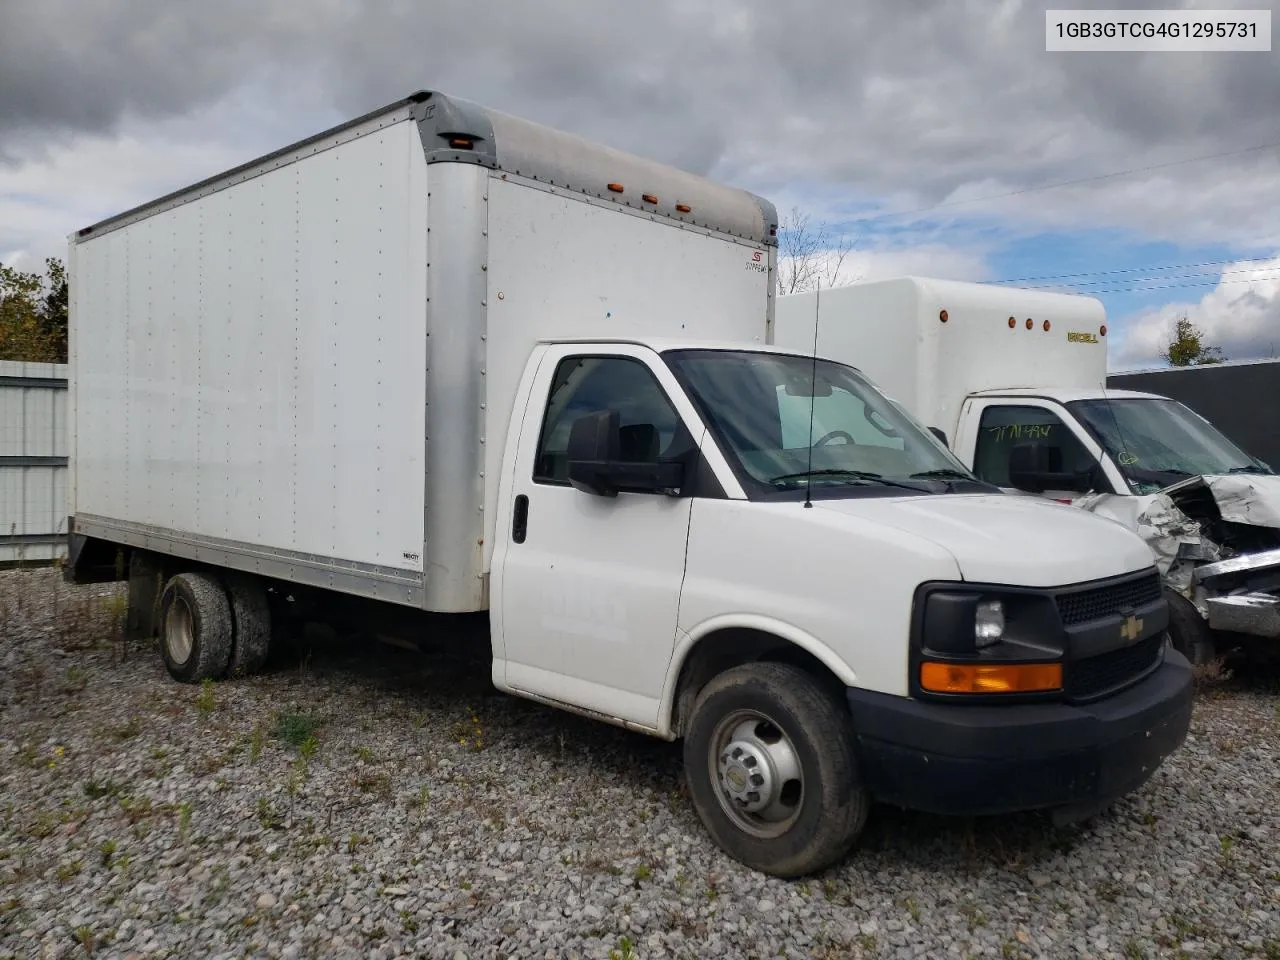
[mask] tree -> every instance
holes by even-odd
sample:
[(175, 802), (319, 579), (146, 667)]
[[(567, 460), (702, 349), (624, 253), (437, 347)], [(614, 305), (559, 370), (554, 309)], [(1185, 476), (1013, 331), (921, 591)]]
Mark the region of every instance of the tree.
[(69, 285), (64, 264), (58, 258), (48, 258), (45, 263), (45, 275), (21, 271), (0, 264), (0, 360), (63, 363), (67, 358)]
[(852, 246), (846, 239), (833, 240), (826, 224), (812, 225), (808, 214), (803, 214), (794, 207), (789, 217), (784, 217), (779, 225), (779, 247), (778, 292), (782, 295), (804, 292), (812, 289), (820, 283), (824, 289), (836, 285)]
[(1167, 348), (1161, 355), (1170, 365), (1178, 367), (1222, 363), (1226, 358), (1222, 357), (1220, 347), (1205, 343), (1205, 334), (1201, 331), (1185, 315), (1176, 321), (1172, 337)]

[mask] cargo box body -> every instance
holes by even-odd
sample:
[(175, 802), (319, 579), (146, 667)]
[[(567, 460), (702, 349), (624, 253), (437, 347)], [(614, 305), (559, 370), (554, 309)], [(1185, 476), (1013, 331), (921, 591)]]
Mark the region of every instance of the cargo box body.
[(783, 297), (778, 304), (774, 343), (787, 349), (806, 353), (813, 348), (817, 306), (823, 314), (817, 343), (818, 353), (854, 365), (923, 422), (954, 436), (965, 399), (975, 392), (1026, 387), (1103, 388), (1106, 375), (1105, 310), (1095, 297), (921, 277), (896, 277)]
[(75, 534), (444, 613), (484, 610), (497, 482), (518, 382), (537, 340), (638, 335), (762, 341), (772, 321), (776, 218), (767, 202), (688, 174), (439, 94), (421, 94), (80, 232), (71, 239), (71, 508)]

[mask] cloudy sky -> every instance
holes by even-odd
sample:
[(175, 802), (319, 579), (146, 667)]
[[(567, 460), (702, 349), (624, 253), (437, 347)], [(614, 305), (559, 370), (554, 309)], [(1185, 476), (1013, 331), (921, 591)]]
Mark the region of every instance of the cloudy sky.
[[(905, 272), (1077, 290), (1103, 299), (1115, 330), (1111, 361), (1115, 370), (1154, 365), (1174, 319), (1187, 312), (1233, 360), (1280, 354), (1280, 53), (1046, 53), (1044, 9), (1068, 5), (1016, 0), (651, 0), (628, 4), (562, 0), (418, 0), (40, 0), (0, 0), (0, 261), (32, 269), (64, 249), (70, 231), (422, 88), (436, 89), (569, 130), (761, 193), (786, 213), (798, 207), (854, 248), (850, 275), (868, 278)], [(1277, 0), (1163, 0), (1126, 6), (1274, 9)], [(1120, 6), (1075, 0), (1073, 8)]]

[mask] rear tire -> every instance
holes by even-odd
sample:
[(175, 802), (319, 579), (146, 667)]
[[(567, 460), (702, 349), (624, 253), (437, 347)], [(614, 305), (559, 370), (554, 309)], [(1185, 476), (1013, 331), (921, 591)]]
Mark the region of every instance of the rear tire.
[(225, 590), (214, 577), (200, 573), (184, 573), (175, 576), (168, 581), (161, 595), (159, 625), (161, 653), (167, 670), (174, 679), (186, 683), (197, 683), (207, 679), (217, 679), (224, 675), (230, 661), (233, 643), (231, 607)]
[(228, 678), (235, 679), (258, 673), (266, 663), (270, 651), (271, 635), (271, 614), (265, 589), (257, 579), (243, 574), (226, 574), (224, 581), (231, 609), (233, 642), (227, 673)]
[(1169, 632), (1175, 649), (1189, 660), (1193, 666), (1211, 663), (1216, 657), (1216, 646), (1210, 629), (1193, 604), (1181, 595), (1171, 590), (1165, 590), (1165, 596), (1169, 606)]
[(734, 859), (765, 873), (789, 879), (821, 870), (843, 859), (865, 824), (870, 798), (858, 775), (851, 723), (844, 706), (806, 671), (786, 663), (762, 662), (735, 667), (713, 678), (697, 696), (684, 741), (685, 770), (695, 809), (714, 841)]

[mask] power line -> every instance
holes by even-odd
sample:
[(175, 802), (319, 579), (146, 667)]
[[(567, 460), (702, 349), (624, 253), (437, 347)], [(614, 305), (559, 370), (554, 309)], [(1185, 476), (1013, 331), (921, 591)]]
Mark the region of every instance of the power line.
[[(1280, 281), (1280, 272), (1273, 276), (1264, 276), (1233, 280), (1212, 280), (1201, 283), (1179, 283), (1143, 286), (1119, 286), (1112, 288), (1092, 289), (1085, 292), (1093, 295), (1106, 294), (1123, 294), (1172, 289), (1187, 289), (1211, 287), (1227, 284), (1270, 282)], [(1049, 287), (1038, 287), (1033, 289), (1053, 289)]]
[(1211, 260), (1192, 263), (1160, 265), (1147, 265), (1137, 267), (1098, 271), (1088, 271), (1071, 274), (1034, 276), (986, 281), (995, 284), (1018, 283), (1034, 281), (1072, 279), (1086, 277), (1097, 277), (1140, 272), (1148, 272), (1172, 270), (1182, 270), (1213, 266), (1222, 266), (1240, 263), (1275, 261), (1276, 257), (1270, 257), (1241, 257), (1219, 260)]
[[(1132, 284), (1158, 281), (1204, 279), (1232, 276), (1240, 274), (1251, 274), (1269, 271), (1280, 270), (1280, 265), (1221, 271), (1213, 274), (1207, 273), (1169, 274), (1162, 276), (1141, 276), (1125, 278), (1113, 277), (1106, 279), (1076, 281), (1065, 285), (1072, 287), (1093, 287), (1118, 284)], [(1063, 286), (1064, 284), (1028, 284), (1021, 289), (1044, 289)], [(1002, 281), (990, 281), (999, 285)]]
[(1112, 179), (1137, 173), (1141, 173), (1210, 160), (1236, 156), (1280, 147), (1280, 141), (1239, 149), (1126, 169), (1109, 173), (1029, 187), (1004, 193), (972, 198), (947, 201), (915, 209), (864, 218), (871, 221), (902, 218), (953, 206), (1003, 199), (1042, 191)]

